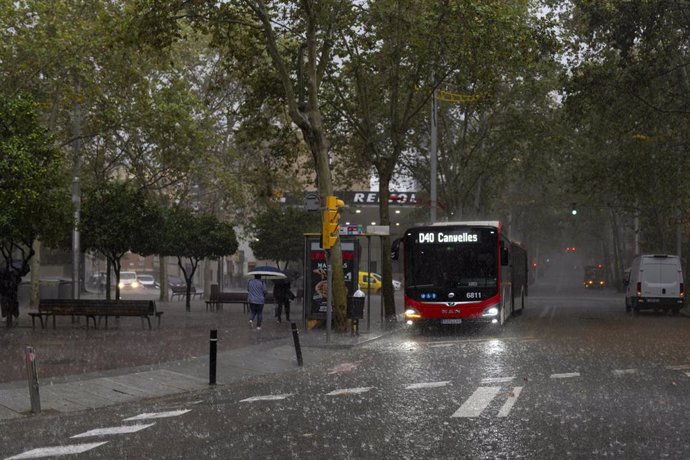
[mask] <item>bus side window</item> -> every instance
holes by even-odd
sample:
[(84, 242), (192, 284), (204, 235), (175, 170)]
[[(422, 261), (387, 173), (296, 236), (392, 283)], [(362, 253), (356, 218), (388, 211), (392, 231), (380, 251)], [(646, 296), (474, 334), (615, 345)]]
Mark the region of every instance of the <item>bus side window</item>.
[(509, 250), (506, 246), (502, 240), (500, 245), (501, 265), (504, 266), (509, 266), (510, 256)]
[(399, 256), (400, 244), (401, 240), (398, 238), (399, 239), (395, 239), (392, 243), (391, 254), (392, 260), (399, 260)]

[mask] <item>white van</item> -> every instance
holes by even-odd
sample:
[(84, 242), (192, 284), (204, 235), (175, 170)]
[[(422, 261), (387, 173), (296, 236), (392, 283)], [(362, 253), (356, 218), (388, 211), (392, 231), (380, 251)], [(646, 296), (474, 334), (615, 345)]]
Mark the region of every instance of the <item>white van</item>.
[(626, 272), (625, 282), (626, 290), (625, 300), (626, 304), (626, 311), (632, 311), (636, 313), (643, 309), (671, 311), (676, 315), (682, 307), (684, 299), (684, 288), (681, 264), (678, 256), (661, 254), (662, 255), (639, 255), (633, 260), (630, 270)]

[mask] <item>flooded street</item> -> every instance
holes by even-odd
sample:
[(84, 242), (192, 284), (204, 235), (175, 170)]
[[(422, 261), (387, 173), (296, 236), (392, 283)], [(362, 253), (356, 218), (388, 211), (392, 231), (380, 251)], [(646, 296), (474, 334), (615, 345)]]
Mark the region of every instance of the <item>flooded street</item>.
[[(15, 455), (34, 447), (84, 443), (86, 439), (72, 437), (96, 429), (143, 424), (136, 432), (115, 435), (100, 431), (83, 436), (91, 443), (107, 442), (81, 454), (81, 458), (143, 457), (152, 458), (230, 457), (237, 458), (373, 458), (468, 457), (473, 458), (612, 457), (683, 458), (690, 454), (690, 442), (686, 439), (690, 362), (687, 317), (645, 313), (636, 316), (626, 313), (622, 296), (612, 290), (587, 290), (564, 270), (539, 281), (532, 288), (528, 307), (522, 315), (510, 319), (503, 327), (465, 325), (421, 330), (403, 329), (374, 342), (345, 351), (336, 351), (319, 366), (250, 379), (218, 388), (67, 415), (41, 417), (4, 422), (2, 453)], [(178, 410), (154, 420), (133, 422), (123, 419)]]

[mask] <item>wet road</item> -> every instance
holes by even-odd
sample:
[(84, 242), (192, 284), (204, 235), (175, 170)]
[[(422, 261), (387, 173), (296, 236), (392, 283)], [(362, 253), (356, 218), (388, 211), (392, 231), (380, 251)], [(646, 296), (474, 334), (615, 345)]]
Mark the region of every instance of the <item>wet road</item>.
[[(87, 444), (93, 447), (78, 458), (589, 458), (608, 457), (641, 458), (690, 458), (690, 347), (689, 318), (652, 314), (626, 315), (622, 295), (608, 290), (586, 291), (569, 277), (559, 276), (541, 283), (532, 290), (527, 311), (498, 328), (466, 325), (418, 332), (404, 330), (363, 347), (336, 353), (324, 367), (259, 378), (217, 389), (178, 397), (124, 405), (93, 412), (6, 422), (1, 428), (16, 435), (2, 446), (3, 458), (35, 448)], [(115, 433), (89, 430), (114, 428)]]

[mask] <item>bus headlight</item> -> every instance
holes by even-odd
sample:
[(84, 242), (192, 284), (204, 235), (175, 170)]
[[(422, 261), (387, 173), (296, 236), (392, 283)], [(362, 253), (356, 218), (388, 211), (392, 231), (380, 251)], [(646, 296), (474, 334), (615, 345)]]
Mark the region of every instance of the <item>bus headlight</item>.
[(409, 320), (421, 318), (421, 314), (415, 309), (413, 308), (409, 308), (405, 310), (404, 315), (405, 319)]
[(499, 312), (498, 308), (496, 307), (491, 307), (487, 309), (482, 313), (483, 318), (484, 317), (491, 317), (498, 316)]

